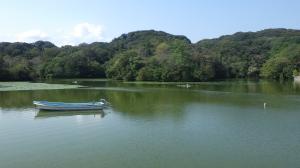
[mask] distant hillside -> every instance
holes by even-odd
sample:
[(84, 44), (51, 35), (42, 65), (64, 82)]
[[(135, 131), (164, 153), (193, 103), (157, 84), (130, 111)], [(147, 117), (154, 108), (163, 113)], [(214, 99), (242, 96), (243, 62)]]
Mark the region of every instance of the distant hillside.
[(247, 32), (245, 33), (241, 32), (231, 35), (223, 36), (219, 38), (210, 40), (202, 40), (194, 45), (199, 55), (207, 55), (216, 59), (222, 66), (224, 74), (221, 76), (228, 77), (256, 77), (261, 76), (261, 77), (277, 79), (282, 78), (292, 78), (292, 74), (293, 70), (299, 70), (300, 64), (300, 30), (278, 29), (268, 29), (257, 32)]
[(300, 68), (300, 31), (288, 29), (266, 29), (266, 30), (255, 32), (239, 32), (232, 35), (221, 36), (220, 38), (203, 40), (193, 44), (184, 36), (176, 36), (160, 31), (148, 30), (150, 31), (138, 31), (124, 34), (108, 43), (97, 42), (90, 44), (82, 44), (78, 46), (69, 46), (57, 47), (50, 42), (40, 41), (31, 44), (25, 43), (0, 43), (0, 80), (33, 80), (41, 78), (70, 78), (77, 77), (86, 78), (90, 77), (109, 78), (121, 80), (167, 81), (202, 81), (231, 78), (261, 78), (284, 79), (291, 79), (293, 75), (297, 75)]

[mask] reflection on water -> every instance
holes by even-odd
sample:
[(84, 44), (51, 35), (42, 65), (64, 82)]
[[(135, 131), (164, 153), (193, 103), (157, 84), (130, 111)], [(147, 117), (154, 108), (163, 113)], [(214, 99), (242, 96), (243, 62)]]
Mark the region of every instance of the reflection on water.
[(40, 119), (54, 117), (72, 116), (87, 115), (94, 115), (92, 116), (97, 117), (104, 118), (105, 117), (107, 113), (106, 114), (103, 110), (93, 111), (49, 111), (39, 110), (35, 116), (35, 119)]
[(103, 98), (112, 103), (114, 110), (126, 114), (136, 116), (154, 116), (162, 111), (171, 115), (183, 115), (182, 112), (186, 105), (191, 103), (214, 104), (233, 105), (243, 107), (262, 107), (265, 102), (272, 108), (294, 108), (299, 104), (300, 96), (300, 85), (292, 83), (287, 83), (283, 84), (271, 82), (236, 81), (230, 82), (210, 82), (197, 84), (193, 84), (192, 88), (179, 88), (174, 84), (167, 84), (163, 85), (155, 84), (148, 84), (113, 82), (98, 81), (94, 82), (89, 80), (80, 82), (83, 86), (89, 86), (89, 88), (79, 89), (57, 90), (14, 91), (0, 92), (0, 107), (5, 108), (33, 108), (32, 101), (37, 100), (57, 101), (66, 102), (79, 102), (96, 101)]

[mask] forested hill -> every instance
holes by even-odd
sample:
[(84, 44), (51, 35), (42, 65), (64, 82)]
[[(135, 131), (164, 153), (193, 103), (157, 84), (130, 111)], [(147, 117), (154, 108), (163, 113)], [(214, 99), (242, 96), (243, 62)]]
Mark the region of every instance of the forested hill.
[(240, 32), (214, 39), (202, 40), (194, 44), (191, 43), (189, 39), (183, 36), (176, 36), (164, 32), (151, 30), (147, 31), (140, 31), (124, 34), (108, 43), (103, 43), (97, 42), (90, 44), (82, 44), (78, 46), (69, 46), (57, 47), (50, 42), (40, 41), (31, 44), (25, 43), (10, 43), (4, 42), (0, 43), (0, 80), (33, 80), (43, 78), (109, 78), (121, 80), (167, 81), (203, 81), (230, 78), (256, 78), (291, 79), (293, 75), (297, 75), (300, 68), (300, 31), (288, 29), (269, 29), (257, 32)]

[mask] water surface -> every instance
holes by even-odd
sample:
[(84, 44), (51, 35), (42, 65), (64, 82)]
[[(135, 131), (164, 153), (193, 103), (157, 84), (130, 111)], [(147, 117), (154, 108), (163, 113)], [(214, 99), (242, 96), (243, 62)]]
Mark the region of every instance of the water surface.
[[(81, 167), (90, 168), (106, 167), (139, 168), (166, 167), (178, 168), (187, 167), (242, 168), (265, 168), (300, 167), (300, 86), (293, 83), (281, 83), (262, 81), (233, 81), (198, 83), (193, 83), (191, 88), (178, 87), (176, 83), (128, 83), (100, 80), (78, 80), (78, 84), (85, 87), (75, 88), (71, 87), (52, 90), (28, 90), (8, 91), (0, 90), (0, 167), (44, 168), (53, 167), (64, 168), (68, 167), (73, 168)], [(63, 101), (69, 102), (92, 101), (104, 98), (111, 102), (114, 107), (103, 111), (59, 113), (39, 112), (32, 104), (33, 100)], [(58, 80), (47, 83), (64, 84), (72, 84), (72, 80)], [(267, 102), (267, 109), (262, 105)]]

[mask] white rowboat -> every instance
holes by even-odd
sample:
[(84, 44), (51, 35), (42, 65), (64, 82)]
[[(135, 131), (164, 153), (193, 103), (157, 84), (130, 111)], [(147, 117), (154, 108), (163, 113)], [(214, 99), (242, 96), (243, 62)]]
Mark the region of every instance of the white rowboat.
[(77, 110), (75, 111), (88, 110), (101, 110), (109, 106), (109, 104), (106, 100), (102, 99), (98, 102), (94, 102), (78, 103), (73, 103), (57, 102), (39, 101), (33, 101), (33, 104), (36, 105), (37, 108), (41, 110), (45, 110), (62, 111), (72, 111)]

